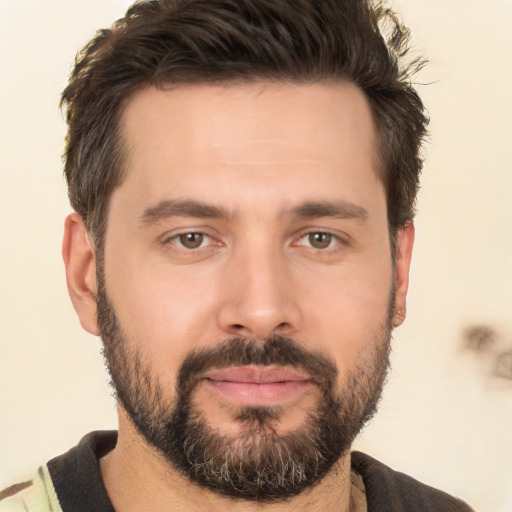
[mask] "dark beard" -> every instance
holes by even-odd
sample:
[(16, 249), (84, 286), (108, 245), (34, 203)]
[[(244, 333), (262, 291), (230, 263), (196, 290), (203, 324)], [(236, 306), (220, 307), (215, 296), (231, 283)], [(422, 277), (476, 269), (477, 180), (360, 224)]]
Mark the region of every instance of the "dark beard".
[[(118, 400), (143, 438), (160, 452), (171, 465), (194, 483), (218, 493), (238, 499), (266, 502), (285, 500), (318, 483), (350, 447), (354, 439), (363, 426), (375, 413), (389, 364), (390, 322), (375, 339), (370, 340), (356, 367), (348, 377), (344, 389), (336, 390), (337, 369), (333, 361), (321, 353), (306, 350), (293, 339), (276, 336), (260, 342), (243, 338), (231, 338), (211, 348), (189, 353), (180, 367), (174, 400), (166, 395), (139, 350), (130, 347), (100, 280), (98, 295), (98, 320), (104, 345), (104, 356)], [(239, 407), (237, 419), (242, 428), (237, 436), (224, 436), (215, 431), (194, 404), (194, 394), (204, 372), (208, 369), (250, 365), (288, 366), (306, 371), (319, 391), (318, 400), (310, 406), (302, 426), (293, 432), (281, 435), (276, 432), (275, 427), (283, 411), (280, 407)]]

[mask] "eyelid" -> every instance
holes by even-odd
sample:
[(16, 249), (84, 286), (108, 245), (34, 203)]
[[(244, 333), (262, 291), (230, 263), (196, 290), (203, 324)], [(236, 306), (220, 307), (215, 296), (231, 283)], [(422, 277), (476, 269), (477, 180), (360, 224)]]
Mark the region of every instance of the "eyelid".
[[(208, 247), (214, 245), (223, 245), (223, 242), (207, 228), (201, 226), (197, 227), (189, 227), (168, 231), (158, 237), (158, 242), (163, 245), (171, 244), (178, 248), (190, 252)], [(310, 227), (302, 229), (292, 237), (292, 246), (300, 246), (312, 249), (318, 251), (322, 251), (326, 252), (340, 246), (349, 245), (351, 237), (347, 234), (334, 229), (314, 227)], [(299, 242), (309, 235), (319, 233), (330, 235), (334, 240), (334, 244), (322, 249), (313, 247), (309, 245)], [(179, 237), (188, 234), (197, 234), (202, 235), (206, 238), (208, 242), (195, 249), (187, 248), (176, 242)]]
[[(170, 244), (181, 236), (189, 234), (195, 234), (202, 235), (206, 238), (210, 239), (210, 243), (205, 246), (213, 245), (211, 243), (216, 241), (216, 237), (207, 229), (203, 227), (193, 227), (189, 228), (183, 228), (170, 231), (167, 232), (158, 237), (158, 242), (163, 245)], [(172, 244), (180, 248), (187, 249), (179, 244), (174, 243)], [(186, 250), (191, 251), (191, 248)], [(204, 245), (199, 248), (205, 247)]]
[[(331, 233), (327, 232), (314, 231), (312, 232), (306, 233), (306, 234), (301, 237), (300, 237), (299, 241), (303, 239), (307, 239), (308, 238), (312, 235), (320, 234), (325, 235), (329, 235), (327, 236), (331, 237), (331, 242), (341, 241), (339, 237)], [(329, 245), (327, 248), (332, 246), (333, 245)], [(303, 245), (305, 244), (300, 244)]]
[[(293, 237), (294, 241), (292, 245), (309, 248), (318, 251), (326, 251), (333, 250), (341, 246), (345, 246), (349, 244), (351, 238), (348, 234), (331, 229), (325, 228), (310, 227), (301, 230)], [(336, 243), (323, 249), (316, 248), (306, 244), (298, 243), (303, 239), (308, 236), (312, 234), (316, 234), (319, 233), (330, 235), (334, 239)]]

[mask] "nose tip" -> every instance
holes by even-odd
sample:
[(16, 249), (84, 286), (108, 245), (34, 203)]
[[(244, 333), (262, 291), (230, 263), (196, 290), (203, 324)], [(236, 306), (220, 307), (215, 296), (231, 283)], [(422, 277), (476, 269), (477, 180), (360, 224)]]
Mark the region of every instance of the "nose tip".
[(222, 329), (231, 335), (241, 335), (263, 340), (274, 334), (291, 335), (298, 330), (301, 316), (296, 297), (294, 293), (293, 280), (287, 271), (276, 258), (269, 259), (264, 263), (261, 259), (252, 266), (247, 260), (243, 267), (243, 273), (232, 272), (231, 276), (225, 284), (227, 285), (220, 311), (219, 321)]

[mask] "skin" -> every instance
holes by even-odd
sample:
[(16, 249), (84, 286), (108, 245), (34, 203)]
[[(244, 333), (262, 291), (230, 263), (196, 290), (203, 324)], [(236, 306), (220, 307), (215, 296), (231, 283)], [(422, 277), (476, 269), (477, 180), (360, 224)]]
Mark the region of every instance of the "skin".
[[(105, 244), (105, 285), (128, 341), (140, 350), (153, 369), (155, 377), (172, 400), (178, 367), (190, 350), (209, 347), (235, 334), (261, 340), (273, 334), (292, 336), (310, 349), (322, 351), (338, 365), (338, 389), (343, 390), (347, 374), (371, 343), (377, 343), (385, 329), (391, 288), (395, 284), (395, 309), (392, 322), (395, 327), (403, 322), (414, 230), (410, 221), (398, 232), (397, 261), (393, 269), (388, 231), (385, 190), (377, 176), (376, 133), (367, 100), (355, 86), (344, 83), (303, 85), (259, 83), (250, 85), (190, 86), (161, 91), (153, 88), (142, 90), (129, 101), (121, 123), (129, 151), (127, 175), (112, 195)], [(120, 406), (118, 446), (100, 462), (104, 480), (116, 510), (168, 510), (211, 510), (350, 510), (349, 454), (316, 486), (287, 502), (274, 504), (235, 502), (194, 486), (174, 471), (136, 432)], [(99, 336), (96, 318), (96, 265), (93, 239), (76, 213), (66, 219), (63, 251), (70, 294), (84, 329)], [(200, 385), (196, 399), (203, 416), (224, 435), (236, 435), (239, 426), (234, 418), (238, 399), (220, 395), (212, 386)], [(276, 430), (283, 434), (298, 427), (304, 419), (304, 409), (318, 397), (315, 387), (287, 397)], [(179, 236), (188, 233), (206, 233), (197, 249), (186, 248)], [(315, 247), (310, 233), (329, 233), (327, 247)], [(214, 206), (221, 215), (209, 216), (189, 204)], [(176, 212), (176, 201), (187, 201), (187, 207)], [(317, 203), (317, 213), (303, 205)]]

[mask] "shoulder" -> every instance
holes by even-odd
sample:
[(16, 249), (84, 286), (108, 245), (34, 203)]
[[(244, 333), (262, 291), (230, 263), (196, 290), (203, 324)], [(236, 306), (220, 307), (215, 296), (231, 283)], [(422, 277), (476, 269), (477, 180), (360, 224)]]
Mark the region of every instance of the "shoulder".
[(33, 479), (26, 482), (13, 485), (0, 492), (0, 512), (62, 512), (50, 475), (46, 466), (41, 466)]
[(66, 452), (53, 458), (40, 468), (32, 480), (11, 486), (0, 493), (0, 512), (61, 512), (65, 510), (109, 511), (113, 512), (113, 508), (102, 480), (99, 464), (99, 459), (114, 447), (117, 441), (117, 431), (99, 431), (90, 433), (83, 437), (79, 444)]
[(383, 512), (387, 511), (428, 512), (435, 510), (446, 512), (472, 512), (471, 508), (462, 501), (442, 491), (424, 484), (407, 475), (394, 470), (373, 458), (360, 452), (352, 452), (352, 468), (363, 477), (368, 505), (368, 512), (378, 511)]

